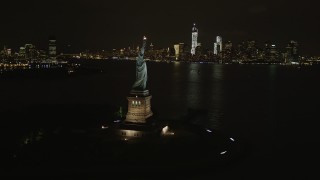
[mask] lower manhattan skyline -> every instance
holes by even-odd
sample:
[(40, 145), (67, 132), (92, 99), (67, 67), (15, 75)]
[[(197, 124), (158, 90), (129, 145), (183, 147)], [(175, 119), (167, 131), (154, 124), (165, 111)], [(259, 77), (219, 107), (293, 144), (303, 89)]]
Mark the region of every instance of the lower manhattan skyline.
[(50, 35), (56, 35), (61, 51), (65, 46), (76, 52), (87, 49), (92, 50), (109, 50), (115, 48), (121, 48), (138, 45), (139, 41), (137, 37), (147, 35), (149, 39), (157, 48), (166, 48), (181, 42), (191, 45), (190, 29), (195, 22), (199, 30), (198, 40), (205, 47), (212, 48), (216, 36), (222, 36), (225, 41), (231, 41), (236, 44), (248, 40), (254, 40), (261, 44), (268, 41), (283, 47), (291, 40), (297, 40), (301, 46), (301, 54), (310, 55), (319, 55), (318, 43), (320, 39), (317, 35), (319, 28), (316, 23), (319, 16), (316, 12), (316, 6), (312, 1), (294, 2), (286, 0), (279, 2), (274, 0), (270, 1), (253, 1), (247, 0), (239, 2), (229, 2), (216, 1), (210, 2), (202, 1), (192, 2), (176, 1), (172, 2), (164, 0), (156, 3), (152, 3), (143, 0), (138, 3), (127, 1), (122, 2), (84, 1), (57, 1), (46, 3), (36, 0), (25, 2), (19, 2), (18, 6), (14, 3), (8, 1), (3, 3), (4, 9), (0, 14), (3, 18), (2, 23), (4, 28), (0, 29), (0, 46), (7, 46), (17, 50), (22, 44), (32, 43), (43, 49), (47, 48), (47, 40)]

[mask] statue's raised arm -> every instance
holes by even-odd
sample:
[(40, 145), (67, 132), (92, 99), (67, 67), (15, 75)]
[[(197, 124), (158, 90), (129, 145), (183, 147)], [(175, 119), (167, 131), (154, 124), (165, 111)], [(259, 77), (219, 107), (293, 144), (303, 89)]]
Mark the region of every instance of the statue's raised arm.
[(147, 40), (145, 36), (143, 38), (143, 44), (141, 50), (140, 48), (140, 52), (139, 57), (140, 55), (143, 59), (146, 45), (146, 42)]
[(138, 55), (136, 65), (136, 80), (132, 88), (132, 90), (137, 91), (142, 91), (146, 90), (147, 74), (147, 68), (146, 63), (144, 60), (144, 56), (146, 44), (147, 39), (144, 35), (143, 40), (143, 44)]

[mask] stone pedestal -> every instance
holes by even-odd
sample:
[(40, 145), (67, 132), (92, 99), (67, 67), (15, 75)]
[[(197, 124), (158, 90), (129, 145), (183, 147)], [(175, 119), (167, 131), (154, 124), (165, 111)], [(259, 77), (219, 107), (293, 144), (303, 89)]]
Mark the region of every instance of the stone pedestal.
[(125, 123), (135, 123), (142, 124), (147, 123), (147, 119), (153, 115), (152, 111), (151, 110), (151, 101), (152, 96), (150, 95), (148, 90), (144, 90), (146, 91), (131, 91), (129, 96), (127, 97), (128, 101), (128, 112), (126, 116)]

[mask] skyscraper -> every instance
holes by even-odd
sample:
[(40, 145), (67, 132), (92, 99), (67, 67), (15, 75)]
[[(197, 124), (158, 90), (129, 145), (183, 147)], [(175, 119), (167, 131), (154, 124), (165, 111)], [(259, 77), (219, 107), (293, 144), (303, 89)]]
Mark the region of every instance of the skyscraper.
[(229, 41), (225, 43), (225, 50), (231, 51), (233, 47), (233, 45), (231, 41)]
[(35, 58), (36, 53), (35, 50), (35, 46), (31, 44), (25, 44), (25, 58), (30, 60)]
[(298, 48), (299, 46), (297, 41), (291, 40), (288, 44), (286, 48), (286, 60), (285, 58), (286, 63), (298, 63), (299, 61), (299, 53)]
[(216, 42), (214, 44), (214, 54), (217, 55), (218, 55), (218, 53), (222, 52), (222, 37), (218, 36), (216, 38)]
[(48, 51), (50, 61), (51, 60), (56, 60), (56, 53), (57, 55), (56, 48), (56, 38), (54, 37), (50, 37), (49, 40), (49, 47)]
[(25, 59), (26, 53), (25, 47), (20, 47), (19, 52), (19, 58), (21, 59)]
[(184, 43), (178, 43), (180, 44), (176, 44), (174, 45), (175, 53), (176, 60), (183, 58), (184, 58), (185, 55), (185, 51), (186, 47)]
[(194, 23), (192, 30), (192, 44), (191, 51), (191, 55), (195, 55), (196, 49), (196, 48), (198, 45), (197, 38), (198, 40), (198, 29), (196, 28), (196, 24)]
[(267, 61), (278, 61), (279, 59), (279, 53), (275, 44), (272, 44), (271, 42), (267, 42), (265, 43), (264, 52), (264, 60)]
[(7, 49), (7, 56), (11, 57), (12, 55), (12, 50), (11, 49)]
[(176, 60), (178, 60), (180, 52), (179, 47), (180, 49), (179, 44), (175, 44), (174, 47), (175, 52), (175, 56)]
[(233, 57), (233, 51), (234, 53), (233, 49), (233, 45), (231, 41), (229, 41), (225, 43), (224, 47), (224, 51), (223, 58), (227, 61), (231, 61)]
[(148, 50), (153, 51), (154, 50), (154, 46), (151, 42), (150, 47), (150, 49)]

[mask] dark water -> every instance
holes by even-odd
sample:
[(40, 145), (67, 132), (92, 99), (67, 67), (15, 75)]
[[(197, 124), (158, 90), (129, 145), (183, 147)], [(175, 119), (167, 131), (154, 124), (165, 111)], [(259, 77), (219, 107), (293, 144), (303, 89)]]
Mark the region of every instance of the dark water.
[[(160, 63), (148, 62), (148, 88), (152, 95), (152, 108), (159, 118), (166, 119), (173, 119), (181, 117), (190, 109), (197, 109), (207, 111), (207, 119), (197, 122), (224, 132), (244, 143), (246, 147), (246, 155), (228, 168), (212, 173), (212, 177), (245, 179), (295, 178), (304, 179), (315, 177), (319, 158), (319, 120), (320, 88), (318, 84), (320, 79), (320, 67), (303, 67), (299, 69), (295, 67), (274, 65), (222, 65), (178, 63)], [(93, 126), (100, 121), (95, 118), (104, 118), (103, 114), (112, 113), (111, 109), (126, 105), (126, 97), (135, 79), (135, 63), (126, 61), (120, 62), (97, 62), (87, 63), (86, 66), (101, 68), (102, 72), (89, 74), (75, 75), (67, 75), (59, 77), (43, 75), (28, 77), (1, 77), (0, 100), (1, 112), (5, 114), (9, 112), (13, 114), (28, 109), (37, 117), (37, 123), (46, 124), (47, 119), (60, 121), (64, 111), (70, 111), (76, 114), (82, 114), (91, 119)], [(20, 128), (33, 126), (20, 119), (16, 125)], [(14, 123), (6, 122), (11, 118), (7, 116), (1, 120), (10, 125), (4, 125), (3, 130)], [(37, 116), (37, 108), (46, 113), (41, 115)], [(70, 121), (75, 122), (74, 118), (70, 117)]]

